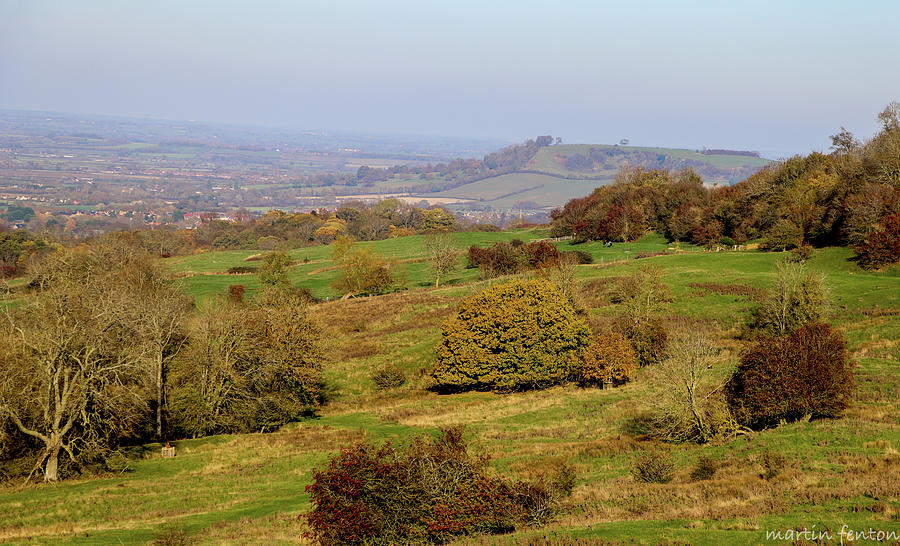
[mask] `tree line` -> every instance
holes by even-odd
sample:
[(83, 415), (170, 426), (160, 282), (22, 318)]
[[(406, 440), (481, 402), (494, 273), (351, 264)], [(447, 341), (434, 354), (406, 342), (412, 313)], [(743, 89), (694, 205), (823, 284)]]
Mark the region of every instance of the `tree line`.
[(0, 457), (7, 472), (15, 475), (41, 473), (46, 481), (56, 481), (61, 475), (94, 465), (104, 466), (120, 446), (148, 441), (227, 432), (270, 430), (313, 410), (325, 399), (321, 377), (322, 356), (319, 327), (306, 313), (308, 299), (275, 276), (260, 277), (262, 288), (254, 301), (226, 300), (199, 309), (162, 270), (156, 257), (131, 242), (128, 237), (117, 234), (84, 245), (58, 249), (30, 267), (32, 298), (21, 306), (5, 310), (0, 329)]
[(731, 245), (757, 240), (767, 249), (782, 250), (807, 246), (851, 246), (856, 249), (862, 266), (877, 267), (900, 260), (900, 248), (896, 242), (900, 233), (900, 137), (900, 102), (890, 104), (878, 117), (882, 129), (868, 141), (861, 142), (844, 129), (832, 137), (833, 146), (829, 155), (815, 152), (805, 156), (796, 156), (769, 167), (732, 186), (707, 188), (697, 174), (690, 169), (674, 172), (660, 169), (626, 168), (621, 171), (612, 185), (598, 188), (589, 196), (573, 200), (551, 214), (553, 236), (573, 235), (578, 241), (597, 240), (631, 241), (650, 231), (657, 231), (672, 241), (685, 241), (704, 246)]

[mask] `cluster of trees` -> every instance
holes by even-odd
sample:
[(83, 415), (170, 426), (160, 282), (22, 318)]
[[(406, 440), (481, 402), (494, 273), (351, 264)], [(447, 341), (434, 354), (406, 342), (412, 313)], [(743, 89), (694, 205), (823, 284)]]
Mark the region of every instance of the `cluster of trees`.
[(303, 247), (315, 244), (329, 244), (340, 236), (350, 236), (357, 240), (368, 241), (435, 231), (453, 231), (459, 228), (455, 217), (451, 212), (439, 207), (424, 209), (407, 204), (395, 199), (387, 199), (371, 205), (361, 202), (346, 203), (333, 212), (322, 210), (311, 213), (287, 213), (280, 211), (271, 211), (256, 219), (251, 219), (245, 222), (229, 222), (216, 220), (202, 224), (196, 231), (195, 240), (198, 245), (218, 249), (256, 248), (268, 250)]
[(255, 302), (227, 304), (198, 312), (159, 267), (155, 257), (118, 235), (71, 249), (60, 248), (29, 268), (34, 296), (25, 306), (5, 311), (0, 348), (0, 459), (33, 460), (32, 472), (41, 471), (46, 481), (57, 481), (61, 470), (104, 461), (121, 444), (188, 435), (268, 429), (299, 416), (322, 401), (319, 330), (306, 316), (303, 300), (272, 282)]
[(578, 264), (593, 263), (593, 258), (589, 253), (582, 251), (574, 251), (560, 252), (556, 246), (546, 241), (536, 241), (525, 243), (518, 239), (514, 239), (508, 242), (502, 241), (486, 248), (475, 245), (470, 246), (467, 253), (467, 268), (479, 268), (484, 278), (490, 278), (517, 273), (531, 269), (544, 270), (542, 269), (558, 268), (565, 263)]
[[(585, 173), (581, 176), (574, 175), (569, 178), (590, 178), (598, 176), (596, 171), (615, 171), (626, 165), (651, 170), (670, 170), (693, 169), (708, 179), (726, 179), (730, 181), (742, 180), (758, 171), (759, 167), (745, 166), (730, 168), (717, 167), (704, 161), (673, 157), (657, 151), (644, 151), (632, 148), (606, 147), (590, 147), (586, 154), (576, 153), (565, 156), (565, 166), (567, 170)], [(706, 154), (718, 153), (758, 157), (757, 152), (732, 152), (727, 150), (703, 151)]]
[(38, 258), (57, 247), (44, 238), (24, 230), (18, 230), (10, 232), (0, 232), (0, 278), (14, 277), (22, 271), (33, 258)]
[(560, 501), (572, 492), (575, 476), (569, 467), (561, 467), (553, 474), (531, 482), (515, 482), (489, 472), (486, 458), (470, 455), (461, 427), (443, 429), (437, 438), (417, 438), (406, 446), (382, 445), (363, 443), (344, 449), (314, 473), (312, 483), (306, 488), (314, 508), (302, 516), (310, 526), (308, 537), (326, 545), (351, 544), (447, 543), (461, 536), (478, 533), (491, 534), (509, 532), (523, 525), (538, 525), (549, 522), (557, 511)]
[(899, 227), (892, 219), (900, 209), (900, 105), (892, 102), (878, 117), (883, 128), (873, 138), (863, 143), (844, 130), (832, 137), (833, 145), (831, 154), (812, 153), (805, 157), (797, 156), (761, 171), (734, 186), (708, 189), (693, 171), (648, 170), (643, 168), (627, 168), (620, 172), (613, 185), (598, 188), (588, 197), (572, 200), (552, 214), (554, 236), (573, 235), (578, 240), (605, 240), (630, 241), (649, 231), (657, 231), (673, 241), (686, 241), (705, 246), (741, 244), (749, 240), (761, 239), (768, 248), (780, 250), (807, 245), (853, 245), (859, 250), (861, 266), (876, 267), (900, 259), (893, 241)]
[(706, 442), (738, 433), (742, 427), (759, 428), (802, 417), (836, 417), (849, 404), (854, 388), (850, 362), (842, 335), (822, 322), (827, 312), (827, 295), (820, 275), (807, 271), (802, 263), (786, 262), (779, 267), (775, 289), (753, 311), (746, 333), (753, 341), (732, 373), (723, 373), (721, 351), (703, 325), (677, 320), (666, 325), (660, 318), (671, 297), (658, 269), (644, 268), (619, 280), (610, 299), (619, 306), (615, 318), (593, 334), (559, 286), (544, 278), (520, 279), (494, 286), (463, 301), (455, 319), (444, 324), (433, 375), (435, 388), (440, 391), (483, 390), (508, 391), (544, 388), (574, 380), (585, 386), (614, 386), (631, 380), (639, 367), (649, 366), (647, 432), (670, 441)]

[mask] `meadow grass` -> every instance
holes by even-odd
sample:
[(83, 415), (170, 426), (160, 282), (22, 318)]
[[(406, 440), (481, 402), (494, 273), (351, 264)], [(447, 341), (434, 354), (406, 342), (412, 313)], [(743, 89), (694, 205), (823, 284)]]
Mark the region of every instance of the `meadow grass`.
[[(361, 440), (405, 442), (419, 434), (434, 434), (440, 427), (464, 423), (473, 450), (491, 455), (491, 467), (516, 479), (530, 479), (566, 460), (574, 466), (579, 480), (562, 516), (548, 526), (497, 537), (470, 537), (458, 543), (493, 544), (577, 544), (589, 541), (632, 539), (635, 543), (754, 544), (765, 542), (765, 531), (807, 527), (900, 530), (900, 408), (898, 404), (900, 341), (900, 268), (874, 274), (857, 269), (846, 248), (817, 249), (807, 267), (825, 274), (833, 303), (828, 320), (846, 334), (855, 363), (856, 398), (842, 419), (790, 423), (711, 445), (665, 445), (630, 434), (629, 424), (646, 406), (646, 368), (628, 385), (606, 391), (567, 385), (541, 391), (507, 394), (478, 392), (442, 396), (427, 389), (441, 323), (454, 315), (460, 299), (500, 280), (481, 280), (470, 270), (442, 288), (417, 287), (416, 283), (430, 284), (425, 269), (408, 272), (408, 290), (382, 296), (321, 303), (309, 309), (322, 326), (328, 359), (325, 373), (330, 399), (317, 418), (291, 424), (276, 432), (178, 441), (176, 459), (159, 459), (157, 444), (133, 448), (127, 472), (67, 480), (55, 486), (10, 484), (0, 489), (0, 541), (54, 543), (145, 543), (164, 536), (182, 536), (204, 543), (241, 542), (297, 543), (305, 527), (299, 515), (310, 507), (305, 488), (313, 469), (339, 448)], [(674, 248), (656, 235), (628, 245), (559, 245), (589, 251), (598, 263), (576, 267), (590, 320), (601, 320), (619, 312), (606, 293), (614, 280), (645, 266), (659, 267), (674, 297), (666, 316), (686, 315), (709, 325), (728, 352), (717, 373), (728, 374), (745, 342), (738, 337), (740, 326), (772, 281), (783, 253), (743, 252), (705, 252), (689, 247)], [(676, 462), (676, 478), (669, 484), (637, 484), (629, 471), (639, 454), (654, 448), (669, 450)], [(316, 247), (290, 251), (295, 259), (311, 258), (291, 271), (296, 283), (327, 291), (328, 270), (330, 248)], [(219, 272), (246, 259), (254, 251), (230, 251), (166, 260), (172, 271)], [(397, 260), (422, 256), (420, 237), (366, 243)], [(373, 371), (387, 363), (399, 365), (408, 381), (396, 389), (379, 392), (370, 378)], [(460, 245), (487, 244), (502, 238), (540, 238), (545, 231), (456, 234)], [(715, 459), (720, 466), (711, 480), (693, 482), (689, 472), (701, 454)], [(774, 477), (764, 478), (764, 454), (770, 451), (782, 453), (786, 460)], [(222, 288), (210, 282), (205, 298), (222, 294)], [(635, 260), (639, 252), (663, 254)], [(199, 285), (186, 285), (200, 299)]]

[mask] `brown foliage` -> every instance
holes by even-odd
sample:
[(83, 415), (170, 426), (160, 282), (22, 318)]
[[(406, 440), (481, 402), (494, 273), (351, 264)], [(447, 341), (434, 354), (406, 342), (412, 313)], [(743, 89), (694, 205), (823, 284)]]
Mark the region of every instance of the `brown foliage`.
[(802, 327), (792, 334), (775, 338), (763, 339), (742, 355), (740, 365), (725, 387), (728, 404), (739, 422), (757, 428), (776, 424), (782, 420), (794, 420), (805, 416), (820, 417), (836, 417), (848, 406), (855, 390), (852, 368), (843, 336), (825, 324), (813, 323)]

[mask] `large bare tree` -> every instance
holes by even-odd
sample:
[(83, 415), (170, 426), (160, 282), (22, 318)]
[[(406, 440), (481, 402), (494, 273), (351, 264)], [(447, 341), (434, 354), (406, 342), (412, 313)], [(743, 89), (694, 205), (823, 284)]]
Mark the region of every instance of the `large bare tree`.
[(135, 331), (121, 317), (121, 299), (114, 283), (115, 273), (96, 254), (86, 251), (57, 251), (35, 275), (43, 288), (32, 306), (8, 313), (4, 322), (7, 345), (0, 368), (0, 412), (13, 423), (20, 432), (37, 440), (42, 446), (34, 468), (43, 468), (45, 481), (57, 481), (61, 453), (66, 453), (74, 462), (78, 455), (102, 447), (109, 438), (124, 436), (145, 411), (141, 386), (141, 352)]

